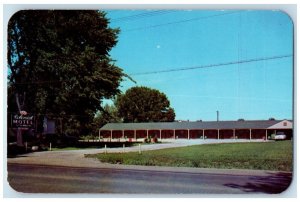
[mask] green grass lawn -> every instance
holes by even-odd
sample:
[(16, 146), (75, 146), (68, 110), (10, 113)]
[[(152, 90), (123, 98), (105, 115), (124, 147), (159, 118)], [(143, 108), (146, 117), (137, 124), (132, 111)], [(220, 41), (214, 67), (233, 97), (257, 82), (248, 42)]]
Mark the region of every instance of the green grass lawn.
[(97, 158), (102, 162), (106, 162), (114, 164), (138, 165), (157, 166), (193, 167), (206, 168), (226, 168), (249, 169), (274, 170), (287, 171), (292, 171), (293, 155), (292, 145), (292, 141), (280, 141), (276, 142), (269, 142), (237, 143), (215, 144), (199, 145), (186, 147), (165, 149), (152, 151), (143, 151), (141, 155), (138, 152), (118, 153), (86, 155), (86, 157)]

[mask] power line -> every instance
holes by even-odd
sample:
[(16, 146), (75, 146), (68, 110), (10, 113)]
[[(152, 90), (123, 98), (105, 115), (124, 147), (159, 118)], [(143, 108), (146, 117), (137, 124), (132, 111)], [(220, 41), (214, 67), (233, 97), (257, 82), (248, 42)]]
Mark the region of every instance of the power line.
[(232, 65), (237, 64), (241, 64), (254, 62), (270, 60), (281, 59), (291, 57), (294, 55), (278, 55), (280, 56), (265, 57), (261, 58), (257, 58), (245, 60), (241, 60), (237, 61), (228, 62), (213, 64), (204, 65), (191, 67), (185, 67), (181, 68), (169, 69), (157, 71), (145, 72), (129, 74), (131, 76), (142, 75), (155, 74), (171, 72), (180, 71), (184, 71), (189, 70), (206, 68), (215, 67)]
[[(226, 66), (230, 65), (248, 63), (262, 61), (279, 59), (291, 57), (294, 55), (278, 55), (280, 56), (265, 57), (261, 58), (257, 58), (245, 60), (236, 61), (228, 62), (213, 64), (204, 65), (191, 67), (187, 67), (170, 69), (163, 70), (157, 71), (146, 72), (127, 74), (130, 76), (144, 75), (153, 74), (165, 73), (170, 72), (183, 71), (197, 69), (208, 68), (213, 67)], [(56, 80), (43, 80), (45, 81), (41, 81), (21, 82), (12, 83), (15, 85), (34, 84), (38, 84), (57, 83), (64, 83), (67, 81), (65, 80), (60, 81)]]
[(117, 22), (124, 21), (137, 20), (143, 18), (152, 17), (158, 15), (169, 14), (167, 13), (175, 12), (175, 10), (158, 10), (156, 11), (146, 12), (138, 14), (126, 16), (124, 17), (122, 17), (111, 19), (111, 22)]
[(162, 11), (152, 11), (150, 12), (145, 12), (133, 15), (126, 16), (117, 18), (112, 18), (111, 21), (120, 21), (133, 19), (138, 18), (142, 18), (146, 16), (149, 16), (158, 14)]
[[(144, 72), (129, 74), (127, 75), (132, 76), (137, 76), (142, 75), (155, 74), (171, 72), (182, 71), (197, 69), (201, 69), (213, 67), (227, 66), (230, 65), (241, 64), (255, 62), (270, 60), (282, 59), (294, 56), (292, 54), (290, 55), (283, 55), (267, 57), (250, 59), (246, 60), (240, 60), (236, 61), (228, 62), (213, 64), (204, 65), (191, 67), (185, 67), (172, 69), (160, 70), (161, 71)], [(63, 81), (52, 80), (48, 81), (44, 81), (28, 82), (23, 82), (13, 83), (18, 85), (29, 84), (35, 84), (54, 83), (63, 83), (67, 81)]]
[(242, 12), (244, 11), (236, 11), (234, 12), (230, 12), (218, 14), (207, 16), (202, 17), (194, 18), (183, 20), (177, 21), (166, 23), (155, 25), (143, 27), (139, 27), (131, 29), (126, 29), (122, 31), (134, 31), (148, 29), (156, 28), (158, 27), (171, 25), (176, 24), (189, 22), (194, 21), (206, 19), (220, 16), (228, 15), (237, 13)]

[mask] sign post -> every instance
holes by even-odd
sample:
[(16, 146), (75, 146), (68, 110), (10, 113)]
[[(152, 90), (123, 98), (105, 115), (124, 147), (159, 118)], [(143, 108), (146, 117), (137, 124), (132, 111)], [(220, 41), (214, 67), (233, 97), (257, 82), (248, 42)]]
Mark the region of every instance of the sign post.
[[(27, 114), (27, 112), (22, 109), (24, 109), (26, 93), (24, 91), (23, 95), (18, 95), (20, 94), (16, 93), (16, 101), (18, 108), (19, 111), (21, 116), (26, 116)], [(22, 128), (17, 126), (16, 125), (17, 129), (17, 145), (19, 146), (23, 146), (23, 145)], [(20, 99), (23, 98), (22, 103), (20, 103)]]

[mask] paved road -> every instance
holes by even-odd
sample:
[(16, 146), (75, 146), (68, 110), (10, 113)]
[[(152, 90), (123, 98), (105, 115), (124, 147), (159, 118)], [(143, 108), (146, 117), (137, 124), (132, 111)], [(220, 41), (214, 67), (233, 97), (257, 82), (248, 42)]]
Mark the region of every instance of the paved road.
[(182, 193), (187, 194), (228, 194), (271, 193), (279, 193), (286, 189), (291, 182), (291, 173), (277, 173), (273, 172), (257, 175), (235, 173), (227, 174), (218, 173), (184, 172), (180, 171), (129, 169), (103, 168), (92, 168), (36, 165), (8, 163), (8, 180), (11, 186), (16, 190), (20, 192), (33, 193), (101, 193), (112, 194), (116, 193), (137, 194), (178, 194)]

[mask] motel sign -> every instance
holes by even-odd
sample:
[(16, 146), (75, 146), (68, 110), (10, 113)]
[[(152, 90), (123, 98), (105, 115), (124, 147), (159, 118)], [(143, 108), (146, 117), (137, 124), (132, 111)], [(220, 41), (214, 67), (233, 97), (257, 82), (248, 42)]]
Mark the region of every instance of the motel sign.
[(23, 128), (28, 129), (33, 127), (34, 125), (34, 116), (30, 115), (22, 115), (14, 114), (16, 115), (12, 115), (11, 121), (12, 123), (12, 127), (15, 128)]

